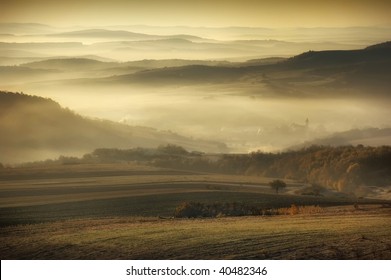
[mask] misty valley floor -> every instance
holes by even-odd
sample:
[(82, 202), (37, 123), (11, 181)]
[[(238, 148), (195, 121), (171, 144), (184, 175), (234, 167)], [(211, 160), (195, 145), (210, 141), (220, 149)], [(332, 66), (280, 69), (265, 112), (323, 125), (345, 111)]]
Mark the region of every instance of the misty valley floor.
[(304, 215), (290, 216), (220, 218), (212, 219), (167, 219), (133, 217), (123, 218), (91, 219), (76, 219), (67, 221), (5, 227), (0, 229), (1, 242), (0, 253), (2, 259), (391, 259), (391, 209), (374, 207), (353, 211), (351, 206), (334, 208), (328, 213), (309, 216)]

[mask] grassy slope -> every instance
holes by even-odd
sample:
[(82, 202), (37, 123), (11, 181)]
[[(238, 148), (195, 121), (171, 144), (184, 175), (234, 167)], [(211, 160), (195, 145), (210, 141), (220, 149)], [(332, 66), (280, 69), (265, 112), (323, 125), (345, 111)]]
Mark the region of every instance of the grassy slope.
[(131, 164), (114, 164), (112, 165), (77, 165), (27, 168), (4, 169), (0, 174), (0, 225), (21, 224), (63, 220), (77, 218), (96, 218), (133, 215), (154, 217), (159, 216), (171, 216), (176, 206), (185, 201), (195, 201), (209, 204), (231, 202), (245, 203), (263, 208), (289, 207), (293, 203), (297, 205), (342, 205), (351, 204), (355, 202), (352, 198), (344, 197), (324, 197), (292, 195), (301, 186), (290, 182), (289, 187), (277, 196), (267, 184), (272, 179), (259, 177), (199, 173), (162, 169)]
[[(10, 169), (3, 170), (0, 180), (1, 207), (0, 212), (0, 255), (1, 259), (233, 259), (286, 259), (293, 258), (338, 259), (342, 258), (359, 259), (391, 259), (391, 208), (381, 208), (375, 205), (364, 205), (362, 210), (353, 210), (353, 200), (348, 198), (303, 196), (289, 194), (298, 187), (292, 183), (283, 194), (276, 195), (267, 187), (259, 186), (271, 179), (265, 178), (232, 176), (213, 174), (197, 174), (125, 164), (121, 165), (104, 165), (60, 166)], [(173, 219), (159, 219), (158, 216), (170, 217), (176, 206), (183, 201), (197, 201), (206, 203), (223, 202), (243, 202), (264, 208), (289, 206), (293, 203), (300, 205), (349, 205), (340, 212), (328, 208), (324, 213), (311, 216), (300, 215), (294, 216), (252, 217), (183, 220)]]
[(97, 120), (86, 118), (76, 114), (68, 109), (63, 108), (57, 103), (50, 99), (22, 94), (0, 91), (0, 130), (2, 134), (0, 138), (0, 161), (9, 163), (22, 162), (30, 160), (43, 160), (49, 157), (54, 158), (60, 155), (83, 154), (100, 147), (115, 147), (119, 148), (142, 147), (155, 147), (169, 143), (180, 145), (190, 150), (221, 152), (228, 150), (224, 144), (212, 141), (197, 140), (167, 131), (161, 131), (151, 128), (126, 125), (105, 120)]
[(161, 220), (154, 218), (124, 218), (72, 220), (65, 222), (57, 222), (1, 228), (0, 233), (1, 238), (0, 253), (2, 259), (391, 259), (391, 220), (390, 209), (379, 208), (350, 212), (336, 212), (311, 216), (250, 217), (191, 220)]

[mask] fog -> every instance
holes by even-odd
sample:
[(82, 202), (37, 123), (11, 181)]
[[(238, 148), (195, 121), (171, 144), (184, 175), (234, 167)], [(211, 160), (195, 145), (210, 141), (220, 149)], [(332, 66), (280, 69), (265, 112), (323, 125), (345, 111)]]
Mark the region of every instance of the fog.
[(372, 44), (387, 40), (391, 29), (383, 27), (321, 28), (258, 28), (236, 27), (217, 28), (197, 27), (165, 27), (138, 25), (106, 26), (59, 27), (39, 25), (32, 29), (33, 24), (8, 24), (0, 23), (0, 65), (12, 65), (52, 57), (92, 56), (119, 61), (126, 61), (148, 59), (190, 59), (213, 60), (229, 60), (242, 61), (248, 59), (275, 56), (292, 56), (309, 50), (356, 49)]
[[(0, 89), (51, 98), (62, 106), (89, 118), (104, 119), (135, 127), (146, 127), (187, 137), (196, 141), (213, 141), (225, 144), (230, 152), (245, 153), (258, 150), (267, 151), (277, 151), (326, 137), (335, 133), (358, 129), (391, 127), (389, 110), (391, 103), (388, 95), (389, 83), (385, 69), (389, 69), (389, 58), (378, 61), (365, 60), (367, 64), (348, 64), (327, 67), (329, 58), (318, 58), (305, 67), (295, 61), (283, 64), (285, 58), (311, 50), (356, 50), (364, 48), (366, 44), (382, 37), (387, 32), (381, 28), (363, 28), (361, 33), (356, 29), (327, 29), (321, 34), (317, 33), (318, 29), (298, 29), (294, 31), (236, 28), (164, 28), (141, 26), (117, 26), (104, 29), (73, 28), (51, 28), (32, 34), (1, 35), (0, 40)], [(376, 135), (369, 135), (364, 143), (371, 144)], [(261, 60), (271, 56), (285, 57), (277, 60)], [(382, 142), (377, 138), (376, 145), (387, 144), (388, 137)], [(269, 40), (273, 34), (273, 39), (291, 39), (296, 41), (283, 41)], [(360, 139), (351, 139), (352, 143), (360, 143)], [(129, 146), (142, 143), (129, 141)], [(368, 36), (369, 31), (375, 31), (372, 37)], [(377, 68), (365, 67), (373, 63)], [(68, 153), (64, 147), (60, 153)], [(258, 60), (245, 61), (251, 57)], [(321, 40), (335, 38), (326, 42)]]
[(224, 86), (219, 90), (217, 86), (195, 86), (158, 88), (106, 86), (99, 86), (89, 85), (78, 88), (74, 86), (51, 86), (39, 87), (36, 83), (33, 87), (21, 86), (23, 91), (51, 98), (59, 102), (62, 106), (67, 107), (82, 115), (102, 119), (107, 119), (132, 126), (144, 126), (172, 132), (197, 139), (212, 140), (227, 144), (231, 152), (248, 152), (257, 150), (270, 151), (276, 151), (300, 144), (310, 140), (324, 137), (336, 132), (373, 127), (383, 128), (391, 126), (390, 121), (389, 100), (376, 101), (365, 98), (299, 98), (263, 97), (247, 95), (245, 91), (241, 92), (226, 91)]

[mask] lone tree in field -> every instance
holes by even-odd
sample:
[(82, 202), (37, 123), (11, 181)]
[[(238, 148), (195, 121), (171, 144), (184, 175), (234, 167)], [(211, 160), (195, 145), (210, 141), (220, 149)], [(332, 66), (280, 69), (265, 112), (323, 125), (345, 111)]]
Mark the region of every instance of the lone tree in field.
[(276, 193), (278, 194), (279, 189), (287, 188), (285, 187), (287, 186), (286, 183), (284, 181), (280, 180), (276, 179), (278, 180), (274, 180), (269, 183), (270, 187), (274, 189), (275, 189)]

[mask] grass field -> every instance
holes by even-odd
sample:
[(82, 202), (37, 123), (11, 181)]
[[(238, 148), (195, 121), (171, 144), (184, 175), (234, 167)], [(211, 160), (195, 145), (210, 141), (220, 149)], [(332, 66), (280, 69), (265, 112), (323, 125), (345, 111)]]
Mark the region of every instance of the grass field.
[[(213, 174), (200, 174), (189, 172), (159, 169), (142, 166), (125, 164), (121, 165), (73, 166), (8, 169), (0, 173), (0, 234), (1, 238), (0, 253), (2, 259), (259, 259), (391, 259), (391, 208), (382, 206), (382, 201), (362, 200), (358, 210), (353, 207), (355, 199), (339, 195), (323, 196), (293, 195), (301, 185), (291, 181), (284, 192), (277, 195), (266, 184), (272, 179), (268, 178)], [(312, 215), (236, 217), (226, 217), (210, 219), (172, 219), (174, 208), (184, 201), (193, 201), (212, 204), (230, 202), (244, 203), (263, 208), (288, 207), (292, 204), (301, 205), (319, 205), (325, 210), (321, 213)]]
[(346, 208), (340, 207), (340, 212), (335, 211), (325, 214), (306, 216), (242, 217), (209, 219), (177, 220), (163, 220), (155, 218), (136, 218), (77, 219), (64, 222), (54, 222), (30, 225), (23, 225), (1, 228), (0, 234), (1, 238), (0, 253), (2, 259), (391, 259), (391, 209), (367, 209), (360, 212), (351, 212)]

